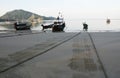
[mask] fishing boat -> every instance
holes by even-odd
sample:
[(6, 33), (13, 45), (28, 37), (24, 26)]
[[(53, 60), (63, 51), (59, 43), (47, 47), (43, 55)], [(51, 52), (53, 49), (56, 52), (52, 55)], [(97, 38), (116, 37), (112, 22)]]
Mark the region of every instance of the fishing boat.
[(42, 30), (52, 28), (54, 24), (53, 23), (51, 24), (41, 24), (42, 28)]
[(53, 27), (52, 28), (52, 32), (59, 32), (64, 31), (65, 26), (65, 22), (63, 21), (58, 20), (60, 21), (55, 21)]
[(31, 26), (31, 24), (26, 22), (15, 22), (14, 24), (14, 28), (17, 30), (30, 30)]
[(60, 32), (64, 31), (65, 25), (65, 23), (64, 18), (63, 18), (61, 13), (60, 12), (57, 18), (55, 22), (54, 20), (54, 24), (52, 28), (52, 32)]
[(110, 19), (107, 19), (106, 22), (108, 24), (110, 24), (111, 20), (110, 22)]
[(64, 31), (65, 26), (65, 22), (60, 12), (59, 14), (55, 21), (51, 24), (47, 25), (42, 25), (44, 24), (40, 25), (44, 28), (42, 30), (50, 28), (52, 29), (52, 32), (60, 32)]

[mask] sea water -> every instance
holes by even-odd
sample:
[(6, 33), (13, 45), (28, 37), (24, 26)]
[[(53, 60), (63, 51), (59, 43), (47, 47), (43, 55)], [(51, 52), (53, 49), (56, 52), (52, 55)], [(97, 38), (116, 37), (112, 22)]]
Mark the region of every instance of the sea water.
[(84, 20), (80, 19), (82, 20), (66, 20), (66, 29), (64, 30), (69, 31), (77, 31), (75, 32), (80, 31), (84, 30), (83, 29), (83, 25), (82, 25), (85, 21), (88, 25), (88, 31), (93, 32), (91, 31), (95, 32), (93, 31), (99, 31), (97, 32), (102, 31), (120, 31), (120, 20), (111, 20), (111, 22), (109, 24), (105, 22), (107, 21), (104, 19), (90, 19)]
[[(85, 21), (88, 25), (88, 30), (89, 32), (93, 32), (96, 31), (94, 32), (107, 31), (120, 31), (120, 20), (115, 19), (117, 20), (113, 19), (112, 21), (112, 18), (110, 23), (108, 23), (110, 24), (106, 23), (106, 19), (86, 19), (88, 20), (80, 19), (76, 19), (72, 20), (74, 19), (69, 20), (71, 19), (67, 19), (65, 20), (66, 26), (64, 30), (67, 32), (78, 32), (83, 30), (83, 25), (82, 25)], [(39, 26), (32, 27), (32, 30), (36, 30), (41, 31), (42, 29), (41, 24), (37, 25)], [(0, 30), (10, 30), (14, 28), (14, 27), (9, 28), (11, 27), (9, 27), (7, 28), (3, 26), (0, 26)]]

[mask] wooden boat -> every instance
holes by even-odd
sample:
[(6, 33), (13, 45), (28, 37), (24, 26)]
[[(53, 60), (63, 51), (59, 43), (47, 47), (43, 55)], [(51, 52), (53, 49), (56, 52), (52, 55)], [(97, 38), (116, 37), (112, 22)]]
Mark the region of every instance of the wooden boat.
[(14, 24), (14, 28), (17, 30), (30, 30), (31, 26), (31, 24), (26, 22), (15, 22)]
[(110, 22), (110, 19), (107, 19), (106, 22), (108, 24), (110, 24), (111, 20)]
[(44, 24), (40, 25), (44, 28), (42, 30), (50, 28), (52, 28), (54, 24), (42, 25)]

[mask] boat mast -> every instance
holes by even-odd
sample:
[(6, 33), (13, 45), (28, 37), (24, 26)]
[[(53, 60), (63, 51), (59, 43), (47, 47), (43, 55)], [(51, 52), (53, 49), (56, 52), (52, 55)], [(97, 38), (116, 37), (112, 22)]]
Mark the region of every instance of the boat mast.
[(64, 19), (61, 12), (59, 12), (58, 15), (57, 20), (59, 20), (57, 21), (62, 20), (62, 23)]

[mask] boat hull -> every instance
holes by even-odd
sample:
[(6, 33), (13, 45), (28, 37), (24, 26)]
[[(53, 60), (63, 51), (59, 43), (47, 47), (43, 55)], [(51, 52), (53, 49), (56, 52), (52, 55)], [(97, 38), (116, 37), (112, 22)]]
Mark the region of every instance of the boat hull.
[(52, 32), (63, 32), (65, 27), (65, 23), (61, 23), (63, 24), (56, 24), (58, 25), (55, 24), (52, 28)]
[(31, 25), (26, 23), (18, 23), (20, 24), (15, 23), (14, 26), (15, 29), (18, 30), (30, 30), (31, 29)]

